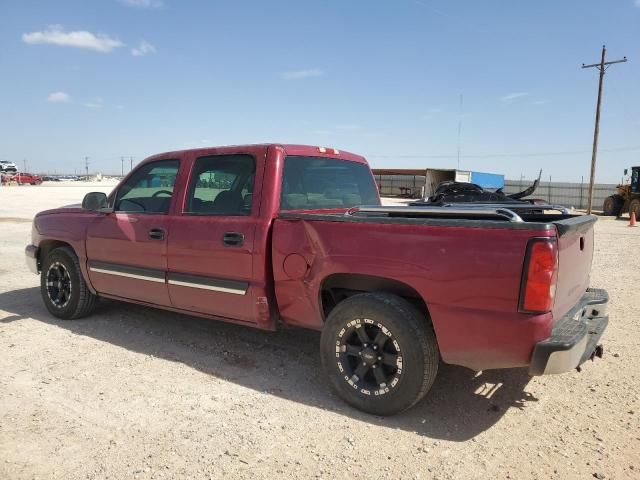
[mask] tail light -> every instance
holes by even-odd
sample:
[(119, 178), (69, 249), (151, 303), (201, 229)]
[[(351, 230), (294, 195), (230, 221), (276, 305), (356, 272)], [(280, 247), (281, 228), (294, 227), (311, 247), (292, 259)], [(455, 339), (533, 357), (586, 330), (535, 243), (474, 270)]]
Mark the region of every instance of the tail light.
[(537, 238), (529, 241), (525, 258), (520, 294), (519, 311), (527, 313), (545, 313), (551, 311), (554, 303), (558, 270), (558, 253), (557, 240), (553, 238)]

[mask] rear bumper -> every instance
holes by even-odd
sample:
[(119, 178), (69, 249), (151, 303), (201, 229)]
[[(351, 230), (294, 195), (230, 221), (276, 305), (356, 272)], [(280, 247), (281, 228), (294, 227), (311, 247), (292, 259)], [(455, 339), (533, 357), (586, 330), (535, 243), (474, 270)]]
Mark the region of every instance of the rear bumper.
[(553, 328), (551, 337), (535, 345), (529, 369), (531, 375), (555, 374), (569, 371), (578, 367), (587, 360), (596, 356), (601, 356), (602, 350), (598, 343), (608, 323), (608, 315), (607, 310), (609, 298), (606, 290), (589, 288), (578, 303), (563, 317), (556, 322)]
[(28, 245), (25, 249), (25, 255), (26, 263), (31, 272), (38, 275), (39, 271), (38, 258), (39, 248), (33, 245)]

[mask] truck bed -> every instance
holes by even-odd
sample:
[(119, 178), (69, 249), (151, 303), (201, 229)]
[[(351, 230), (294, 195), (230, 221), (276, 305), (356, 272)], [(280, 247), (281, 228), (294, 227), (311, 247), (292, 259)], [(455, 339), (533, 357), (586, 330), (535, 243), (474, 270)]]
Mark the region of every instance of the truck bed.
[[(273, 262), (276, 296), (281, 317), (285, 322), (296, 324), (301, 318), (321, 329), (324, 318), (321, 303), (324, 285), (341, 276), (356, 275), (373, 278), (383, 276), (404, 285), (425, 303), (433, 324), (444, 361), (469, 367), (477, 370), (528, 365), (534, 344), (550, 336), (555, 318), (560, 318), (581, 298), (588, 286), (593, 247), (593, 227), (596, 217), (563, 213), (518, 213), (519, 222), (509, 215), (497, 215), (477, 209), (427, 211), (420, 207), (365, 207), (345, 213), (301, 212), (281, 213), (275, 221), (273, 237)], [(555, 305), (552, 312), (536, 315), (518, 312), (518, 306), (524, 259), (528, 241), (533, 237), (558, 238), (559, 266)], [(307, 266), (306, 271), (297, 277), (284, 267), (294, 257)]]

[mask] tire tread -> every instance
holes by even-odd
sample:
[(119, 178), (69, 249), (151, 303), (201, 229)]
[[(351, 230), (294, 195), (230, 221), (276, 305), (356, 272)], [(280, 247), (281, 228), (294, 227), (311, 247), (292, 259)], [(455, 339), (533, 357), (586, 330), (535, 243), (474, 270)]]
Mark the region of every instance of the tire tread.
[[(395, 308), (406, 313), (405, 317), (411, 324), (412, 329), (416, 335), (416, 339), (421, 346), (424, 354), (424, 374), (420, 392), (412, 404), (407, 407), (407, 409), (412, 407), (425, 397), (435, 380), (439, 363), (439, 353), (433, 332), (430, 320), (426, 329), (424, 325), (426, 318), (419, 312), (417, 308), (407, 301), (393, 294), (381, 293), (375, 293), (370, 295), (378, 298), (382, 301), (391, 305)], [(427, 338), (430, 333), (433, 338)]]

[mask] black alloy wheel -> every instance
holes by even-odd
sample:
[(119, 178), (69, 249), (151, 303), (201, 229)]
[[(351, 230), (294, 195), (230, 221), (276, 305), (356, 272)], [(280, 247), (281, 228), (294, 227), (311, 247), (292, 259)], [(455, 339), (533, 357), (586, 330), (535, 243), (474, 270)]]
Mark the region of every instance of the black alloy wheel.
[(353, 388), (366, 395), (384, 395), (397, 385), (402, 375), (402, 353), (399, 345), (389, 329), (380, 323), (366, 319), (355, 319), (349, 322), (345, 328), (339, 331), (337, 343), (337, 365), (344, 375), (344, 380)]
[(88, 315), (95, 307), (98, 297), (91, 292), (83, 276), (78, 258), (71, 247), (60, 247), (44, 253), (42, 260), (41, 281), (41, 296), (48, 311), (56, 317), (64, 319), (76, 319)]
[(47, 294), (51, 303), (56, 307), (62, 309), (68, 304), (72, 296), (72, 285), (69, 273), (66, 267), (61, 262), (55, 262), (50, 265), (46, 274), (46, 284)]
[(332, 388), (344, 401), (361, 410), (377, 415), (390, 415), (403, 411), (417, 403), (427, 393), (436, 377), (440, 357), (436, 338), (429, 318), (408, 300), (386, 292), (358, 293), (338, 303), (329, 314), (323, 329), (321, 339), (321, 357), (323, 369)]

